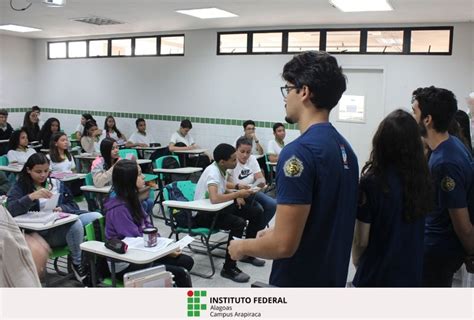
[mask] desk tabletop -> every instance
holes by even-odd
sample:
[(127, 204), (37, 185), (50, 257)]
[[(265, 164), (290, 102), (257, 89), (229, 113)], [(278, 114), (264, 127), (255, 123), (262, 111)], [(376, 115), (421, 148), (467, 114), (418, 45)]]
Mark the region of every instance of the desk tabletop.
[(96, 155), (88, 153), (82, 153), (78, 155), (74, 155), (74, 157), (78, 159), (94, 160), (100, 155)]
[(199, 154), (204, 153), (208, 151), (208, 149), (191, 149), (189, 150), (179, 150), (173, 151), (174, 153), (183, 154)]
[(167, 200), (163, 202), (163, 205), (168, 207), (182, 209), (211, 212), (216, 212), (221, 210), (229, 206), (235, 202), (233, 201), (229, 201), (221, 203), (216, 204), (212, 204), (209, 199), (200, 199), (202, 200), (187, 201), (183, 201)]
[(141, 150), (158, 150), (167, 148), (169, 146), (155, 146), (143, 147), (135, 146), (137, 147), (132, 147), (132, 149)]
[(36, 231), (40, 231), (47, 230), (53, 228), (72, 222), (76, 221), (78, 218), (78, 216), (74, 214), (68, 214), (70, 215), (64, 218), (60, 219), (59, 219), (49, 223), (43, 224), (45, 223), (36, 223), (38, 222), (33, 223), (17, 222), (18, 226), (22, 229), (32, 230)]
[(137, 164), (147, 164), (153, 162), (149, 159), (137, 159), (136, 162), (137, 160)]
[(166, 168), (162, 168), (154, 169), (153, 172), (158, 173), (165, 173), (184, 174), (190, 174), (202, 171), (203, 169), (199, 167), (185, 167), (181, 168), (172, 168), (174, 169)]
[(23, 165), (15, 164), (10, 164), (6, 166), (0, 166), (0, 170), (9, 172), (18, 173), (22, 171), (23, 167)]
[(111, 187), (112, 186), (98, 187), (87, 185), (85, 186), (81, 186), (80, 188), (82, 191), (99, 193), (103, 193), (107, 194), (110, 193)]
[(177, 250), (179, 246), (174, 243), (169, 245), (161, 250), (157, 252), (153, 252), (130, 248), (126, 253), (122, 254), (117, 253), (105, 247), (104, 242), (96, 241), (87, 241), (80, 244), (81, 250), (122, 261), (137, 264), (144, 264), (149, 263), (169, 254)]
[(266, 164), (270, 166), (276, 166), (277, 164), (277, 162), (273, 162), (267, 161)]
[(56, 173), (51, 173), (50, 176), (64, 182), (76, 180), (80, 179), (84, 179), (86, 175), (85, 173), (72, 173), (66, 174), (60, 173), (54, 174)]
[(0, 140), (0, 144), (7, 143), (9, 142), (9, 139), (3, 139), (5, 140)]

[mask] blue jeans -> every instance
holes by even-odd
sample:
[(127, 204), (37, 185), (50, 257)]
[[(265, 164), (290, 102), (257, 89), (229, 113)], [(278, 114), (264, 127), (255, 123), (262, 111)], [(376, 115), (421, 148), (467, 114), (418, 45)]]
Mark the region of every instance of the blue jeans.
[(258, 202), (263, 208), (263, 221), (266, 226), (272, 218), (275, 214), (277, 205), (276, 200), (272, 198), (266, 194), (262, 192), (259, 192), (255, 194), (255, 196), (254, 201)]
[(40, 233), (52, 248), (67, 245), (71, 254), (72, 262), (76, 265), (81, 265), (81, 254), (80, 245), (84, 239), (84, 226), (103, 216), (97, 212), (87, 212), (79, 215), (79, 219), (73, 223), (60, 226)]

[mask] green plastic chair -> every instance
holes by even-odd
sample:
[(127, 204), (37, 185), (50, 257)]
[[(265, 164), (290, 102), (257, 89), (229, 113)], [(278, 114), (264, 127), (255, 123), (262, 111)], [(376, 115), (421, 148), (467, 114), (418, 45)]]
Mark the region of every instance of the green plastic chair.
[(7, 166), (9, 163), (8, 157), (5, 155), (1, 156), (0, 157), (0, 165), (3, 166)]
[(123, 159), (125, 159), (128, 154), (132, 154), (137, 160), (138, 158), (138, 153), (136, 149), (120, 149), (119, 152), (119, 157)]
[[(211, 270), (211, 274), (204, 274), (192, 271), (190, 273), (206, 278), (211, 278), (215, 273), (215, 268), (212, 251), (217, 248), (227, 243), (227, 241), (211, 244), (210, 239), (212, 235), (219, 232), (219, 229), (213, 228), (218, 215), (216, 213), (214, 219), (209, 228), (203, 227), (191, 228), (191, 226), (183, 227), (178, 226), (174, 218), (174, 216), (181, 212), (179, 209), (166, 208), (168, 209), (168, 217), (170, 221), (171, 232), (169, 236), (170, 237), (174, 234), (177, 242), (179, 239), (179, 234), (183, 233), (188, 234), (193, 237), (199, 236), (202, 243), (205, 246), (206, 250), (195, 249), (190, 244), (189, 247), (193, 252), (207, 254), (210, 262)], [(178, 189), (182, 192), (183, 196), (189, 201), (194, 199), (196, 184), (190, 181), (178, 181), (173, 183), (177, 184)], [(163, 194), (165, 200), (170, 200), (168, 190), (165, 186)]]
[[(174, 158), (177, 162), (180, 167), (181, 165), (178, 156), (174, 155), (166, 155), (168, 156), (163, 156), (156, 159), (154, 164), (155, 166), (155, 168), (159, 169), (163, 168), (163, 163), (166, 158)], [(161, 182), (162, 181), (164, 181), (165, 174), (161, 174), (163, 173), (159, 174)]]
[[(85, 241), (100, 241), (105, 242), (105, 218), (101, 217), (95, 221), (90, 223), (85, 226)], [(101, 283), (106, 286), (113, 286), (113, 282), (111, 277), (107, 277), (102, 279)], [(122, 280), (117, 279), (116, 283), (116, 287), (124, 287)], [(89, 262), (91, 263), (97, 264), (97, 257), (95, 254), (93, 260)]]

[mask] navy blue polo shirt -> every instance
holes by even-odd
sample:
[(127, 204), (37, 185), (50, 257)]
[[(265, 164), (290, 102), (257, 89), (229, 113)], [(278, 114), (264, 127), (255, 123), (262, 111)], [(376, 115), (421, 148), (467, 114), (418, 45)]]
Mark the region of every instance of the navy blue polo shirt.
[(368, 246), (359, 259), (359, 265), (352, 283), (357, 287), (416, 287), (422, 285), (424, 234), (424, 217), (408, 223), (403, 218), (405, 212), (403, 190), (400, 176), (392, 169), (388, 169), (383, 182), (371, 174), (360, 179), (359, 191), (361, 200), (357, 212), (357, 220), (371, 225), (370, 230)]
[(330, 123), (319, 123), (311, 126), (298, 138), (284, 148), (279, 156), (276, 181), (277, 189), (277, 204), (282, 205), (311, 205), (310, 210), (298, 249), (292, 257), (283, 259), (274, 260), (270, 280), (270, 284), (283, 287), (343, 287), (346, 283), (357, 205), (358, 171), (357, 159), (350, 145), (337, 131)]
[[(464, 255), (464, 249), (455, 232), (447, 209), (466, 208), (469, 204), (469, 200), (473, 201), (472, 196), (467, 196), (472, 193), (474, 177), (473, 179), (474, 166), (472, 156), (469, 151), (459, 139), (453, 136), (449, 136), (447, 140), (443, 142), (433, 151), (429, 160), (429, 166), (435, 186), (435, 210), (426, 218), (425, 231), (425, 252), (428, 254), (457, 258), (461, 259)], [(474, 221), (471, 209), (471, 222)]]

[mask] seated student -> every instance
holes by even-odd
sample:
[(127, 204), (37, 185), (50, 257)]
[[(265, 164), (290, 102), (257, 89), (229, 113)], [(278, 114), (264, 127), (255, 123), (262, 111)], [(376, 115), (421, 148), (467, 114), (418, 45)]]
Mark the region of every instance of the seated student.
[(94, 119), (91, 114), (85, 113), (87, 114), (82, 114), (80, 122), (77, 127), (75, 133), (76, 139), (79, 140), (81, 139), (84, 129), (85, 123), (89, 120), (94, 120)]
[(15, 221), (5, 207), (0, 206), (0, 244), (0, 268), (1, 272), (0, 279), (0, 287), (41, 287), (40, 278), (46, 266), (50, 250), (49, 245), (45, 242), (43, 238), (36, 233), (28, 234), (24, 234), (19, 228)]
[[(220, 203), (232, 200), (247, 198), (254, 193), (251, 189), (241, 189), (235, 192), (227, 191), (225, 174), (227, 169), (234, 169), (236, 166), (236, 159), (235, 148), (228, 144), (219, 144), (213, 152), (214, 162), (205, 169), (200, 178), (197, 184), (195, 192), (194, 200), (199, 200), (209, 198), (211, 203)], [(241, 238), (246, 226), (246, 220), (250, 221), (249, 222), (246, 229), (246, 238), (254, 238), (259, 230), (263, 229), (264, 225), (261, 216), (261, 211), (251, 210), (240, 210), (234, 203), (219, 212), (217, 218), (215, 225), (216, 229), (230, 230), (228, 239), (228, 243), (234, 237)], [(220, 275), (236, 282), (248, 282), (251, 277), (238, 268), (235, 260), (232, 260), (227, 250), (224, 265)], [(192, 224), (196, 227), (209, 227), (214, 219), (216, 212), (200, 212), (194, 214)], [(254, 264), (258, 266), (264, 265), (260, 259), (252, 257), (248, 257), (240, 261)]]
[(15, 130), (12, 135), (9, 142), (9, 150), (7, 154), (8, 159), (10, 164), (22, 164), (20, 165), (26, 164), (27, 159), (33, 154), (37, 152), (33, 149), (28, 147), (29, 142), (26, 130), (23, 127), (19, 130)]
[(129, 138), (126, 144), (126, 147), (148, 147), (152, 143), (152, 139), (150, 135), (147, 135), (146, 130), (146, 123), (144, 119), (143, 118), (139, 118), (135, 121), (136, 125), (137, 131), (132, 134)]
[(373, 139), (373, 147), (369, 160), (363, 168), (359, 188), (359, 199), (352, 251), (352, 260), (357, 269), (353, 282), (355, 287), (418, 287), (422, 285), (424, 242), (424, 216), (431, 211), (433, 198), (429, 170), (424, 154), (419, 127), (412, 115), (402, 110), (396, 110), (391, 113), (381, 122)]
[(39, 106), (36, 105), (31, 107), (31, 111), (35, 112), (37, 115), (38, 122), (38, 126), (41, 127), (41, 120), (40, 118), (41, 114), (41, 110)]
[(54, 133), (61, 131), (60, 127), (60, 123), (58, 119), (56, 118), (49, 118), (44, 124), (41, 129), (39, 135), (39, 140), (42, 145), (43, 150), (44, 149), (49, 149), (51, 137)]
[[(260, 145), (259, 140), (256, 135), (255, 132), (256, 128), (255, 123), (253, 120), (248, 120), (243, 123), (244, 133), (243, 137), (247, 137), (246, 138), (251, 140), (252, 142), (252, 154), (255, 155), (262, 155), (264, 154), (264, 150), (262, 146)], [(234, 145), (235, 145), (240, 136), (235, 140)]]
[[(231, 182), (226, 186), (230, 189), (248, 189), (254, 186), (262, 188), (266, 185), (266, 181), (255, 156), (251, 155), (252, 141), (244, 137), (237, 139), (236, 150), (237, 164), (235, 168), (228, 170), (228, 182)], [(276, 200), (262, 192), (258, 192), (254, 195), (246, 199), (238, 199), (238, 201), (246, 207), (255, 205), (260, 206), (263, 212), (264, 224), (268, 224), (275, 214), (276, 208)]]
[[(5, 109), (0, 109), (0, 140), (9, 140), (13, 132), (13, 129), (11, 125), (7, 122), (8, 118), (8, 111)], [(8, 144), (6, 143), (1, 143), (0, 146), (0, 156), (5, 155), (8, 151)]]
[(104, 130), (102, 134), (102, 139), (108, 137), (106, 138), (111, 138), (115, 140), (119, 145), (122, 145), (126, 143), (127, 139), (124, 134), (122, 134), (120, 130), (117, 128), (115, 120), (113, 116), (111, 115), (110, 115), (106, 117), (104, 124)]
[(28, 139), (30, 142), (39, 142), (39, 135), (40, 131), (38, 113), (34, 111), (29, 111), (27, 112), (26, 112), (24, 117), (23, 126), (25, 129), (27, 133)]
[(74, 160), (68, 150), (69, 146), (68, 136), (63, 132), (57, 132), (52, 135), (50, 142), (49, 149), (49, 153), (47, 156), (50, 160), (50, 169), (52, 173), (72, 173), (75, 168), (76, 168)]
[[(169, 146), (169, 150), (172, 152), (179, 150), (187, 150), (198, 149), (200, 146), (196, 145), (194, 140), (190, 133), (189, 133), (192, 128), (192, 124), (190, 120), (186, 119), (181, 121), (180, 128), (175, 132), (171, 135)], [(188, 158), (196, 158), (199, 160), (195, 161), (197, 167), (206, 168), (210, 163), (212, 156), (206, 152), (205, 155), (199, 155), (199, 157), (196, 157), (196, 155), (188, 155)], [(187, 155), (183, 155), (183, 157)]]
[(86, 153), (95, 154), (100, 154), (100, 146), (99, 142), (101, 134), (102, 134), (102, 130), (98, 129), (97, 124), (94, 120), (88, 120), (86, 122), (81, 140), (81, 145)]
[(18, 180), (8, 194), (7, 208), (13, 216), (17, 216), (25, 214), (29, 211), (40, 211), (43, 209), (47, 199), (52, 197), (56, 192), (60, 194), (58, 206), (55, 210), (57, 211), (75, 214), (79, 214), (79, 219), (72, 223), (60, 226), (40, 232), (39, 233), (51, 247), (63, 246), (67, 244), (71, 253), (72, 261), (72, 268), (78, 281), (84, 280), (86, 276), (86, 271), (82, 265), (80, 245), (83, 242), (84, 234), (83, 226), (102, 216), (96, 212), (85, 212), (79, 209), (67, 187), (60, 180), (49, 178), (49, 161), (43, 153), (34, 153), (25, 164), (23, 170), (19, 173)]
[[(117, 162), (114, 168), (112, 177), (113, 183), (113, 188), (116, 194), (116, 197), (111, 197), (106, 201), (105, 206), (107, 213), (105, 232), (107, 239), (122, 239), (126, 237), (142, 237), (144, 228), (153, 227), (150, 217), (146, 214), (141, 205), (138, 196), (138, 191), (144, 187), (144, 178), (140, 168), (135, 161), (125, 159)], [(150, 265), (137, 265), (126, 263), (116, 263), (117, 278), (122, 278), (125, 273), (146, 268), (152, 265), (165, 265), (167, 270), (174, 274), (177, 287), (184, 287), (188, 285), (187, 275), (179, 266), (191, 271), (195, 261), (190, 256), (183, 254), (179, 250), (155, 261)]]
[(285, 126), (281, 123), (276, 123), (273, 125), (273, 129), (274, 139), (269, 141), (267, 150), (268, 160), (271, 162), (277, 162), (280, 153), (285, 144), (284, 141), (286, 135)]
[[(102, 140), (100, 146), (101, 156), (97, 157), (92, 163), (91, 172), (93, 178), (94, 186), (99, 187), (109, 186), (112, 185), (112, 176), (114, 167), (116, 163), (120, 160), (118, 150), (119, 152), (119, 148), (116, 141), (111, 138), (106, 138)], [(147, 213), (151, 214), (153, 209), (154, 203), (151, 199), (147, 198), (142, 200), (142, 205)]]

